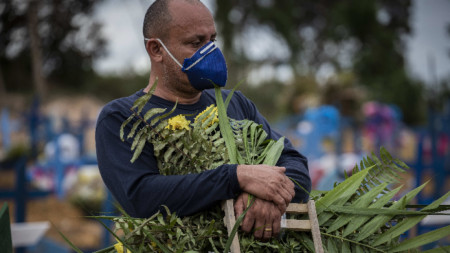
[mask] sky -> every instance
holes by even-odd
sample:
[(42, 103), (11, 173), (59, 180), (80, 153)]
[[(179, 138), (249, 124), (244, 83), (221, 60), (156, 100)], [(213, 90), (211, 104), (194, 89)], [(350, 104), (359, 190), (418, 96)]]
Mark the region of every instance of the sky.
[[(429, 83), (435, 82), (436, 79), (440, 80), (446, 77), (450, 77), (450, 34), (446, 32), (448, 26), (450, 26), (450, 0), (415, 0), (412, 20), (412, 24), (414, 31), (413, 37), (408, 39), (408, 48), (407, 57), (410, 68), (411, 74), (425, 80)], [(429, 69), (434, 65), (433, 71)]]
[[(406, 38), (407, 46), (406, 58), (408, 63), (408, 71), (412, 76), (429, 83), (434, 83), (438, 80), (450, 77), (450, 35), (445, 31), (450, 23), (450, 0), (413, 0), (413, 7), (411, 23), (413, 34)], [(149, 60), (144, 48), (144, 44), (142, 32), (142, 22), (146, 9), (152, 1), (144, 0), (131, 0), (127, 1), (115, 0), (106, 0), (96, 8), (96, 17), (103, 25), (103, 35), (108, 41), (107, 51), (109, 55), (95, 62), (95, 69), (101, 73), (107, 74), (112, 73), (125, 73), (131, 71), (145, 73), (150, 67)], [(208, 8), (215, 9), (210, 1), (204, 1)]]

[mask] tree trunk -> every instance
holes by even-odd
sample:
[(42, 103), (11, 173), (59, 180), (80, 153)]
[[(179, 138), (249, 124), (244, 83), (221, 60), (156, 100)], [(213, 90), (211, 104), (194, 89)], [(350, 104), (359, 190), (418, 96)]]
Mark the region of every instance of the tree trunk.
[(41, 47), (40, 40), (38, 32), (38, 18), (37, 14), (38, 10), (38, 5), (39, 1), (31, 0), (29, 3), (28, 14), (28, 28), (30, 39), (30, 45), (32, 65), (33, 79), (33, 83), (36, 95), (43, 100), (46, 94), (46, 87), (42, 69), (43, 60), (42, 59)]
[(0, 106), (3, 106), (2, 102), (5, 100), (6, 96), (6, 87), (3, 77), (3, 73), (0, 65), (0, 101), (3, 101), (1, 102), (0, 102)]

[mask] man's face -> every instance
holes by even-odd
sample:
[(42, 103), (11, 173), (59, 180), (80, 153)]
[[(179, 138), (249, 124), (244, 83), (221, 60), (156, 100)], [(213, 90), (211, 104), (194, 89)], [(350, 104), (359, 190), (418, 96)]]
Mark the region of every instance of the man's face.
[[(181, 1), (173, 1), (169, 3), (169, 10), (172, 16), (172, 20), (169, 26), (168, 38), (164, 42), (175, 58), (182, 64), (185, 58), (191, 57), (197, 50), (210, 41), (215, 40), (216, 32), (214, 21), (212, 16), (208, 9), (203, 4), (192, 4)], [(186, 74), (181, 69), (170, 57), (167, 52), (164, 52), (163, 65), (164, 77), (164, 82), (171, 89), (177, 92), (192, 94), (197, 94), (199, 91), (194, 88), (190, 84)]]

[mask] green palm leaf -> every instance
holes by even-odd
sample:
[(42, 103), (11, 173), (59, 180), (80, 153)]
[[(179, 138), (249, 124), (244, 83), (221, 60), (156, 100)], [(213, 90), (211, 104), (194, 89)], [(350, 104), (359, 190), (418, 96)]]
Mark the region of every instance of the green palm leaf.
[[(366, 216), (358, 216), (353, 218), (351, 223), (346, 227), (343, 233), (343, 236), (346, 237), (355, 231), (363, 225), (366, 221), (370, 219), (372, 217)], [(395, 194), (401, 189), (401, 186), (397, 188), (380, 197), (376, 202), (373, 203), (368, 207), (373, 208), (381, 208), (392, 199)]]
[(263, 164), (269, 165), (273, 165), (272, 166), (276, 164), (281, 154), (284, 147), (284, 137), (282, 137), (272, 145), (272, 146), (268, 152), (267, 155), (264, 160)]
[(389, 252), (398, 252), (416, 248), (438, 240), (442, 238), (450, 235), (450, 225), (445, 227), (438, 229), (432, 231), (418, 236), (404, 241), (396, 246), (389, 250)]
[[(371, 204), (375, 198), (385, 189), (388, 184), (387, 183), (383, 183), (362, 196), (356, 201), (351, 205), (349, 207), (355, 208), (360, 207), (365, 207), (369, 206), (370, 202)], [(332, 225), (328, 228), (327, 233), (330, 233), (342, 227), (352, 220), (355, 217), (352, 215), (341, 214)]]
[[(375, 217), (364, 226), (361, 229), (359, 234), (355, 240), (360, 241), (366, 238), (371, 235), (378, 229), (386, 224), (393, 216), (394, 215), (379, 215)], [(396, 210), (404, 209), (407, 203), (409, 203), (411, 199), (415, 197), (425, 186), (428, 182), (409, 192), (398, 201), (393, 204), (393, 205), (388, 208), (391, 209), (398, 209)]]
[(360, 189), (359, 190), (360, 194), (362, 194), (369, 191), (370, 189), (379, 185), (383, 182), (390, 183), (398, 182), (402, 178), (400, 174), (404, 172), (409, 168), (406, 164), (396, 159), (393, 159), (387, 150), (383, 147), (380, 148), (381, 161), (373, 152), (372, 155), (362, 159), (359, 168), (357, 164), (353, 170), (353, 173), (363, 170), (368, 167), (373, 167), (369, 174), (363, 181)]
[[(405, 219), (384, 233), (375, 238), (373, 245), (376, 246), (386, 242), (402, 234), (414, 226), (418, 223), (424, 218), (427, 216), (425, 215), (420, 215), (422, 216), (407, 218)], [(448, 192), (448, 193), (421, 210), (421, 211), (425, 211), (436, 208), (450, 196), (450, 192)]]
[(156, 89), (158, 81), (158, 78), (156, 78), (155, 81), (150, 89), (147, 94), (144, 95), (137, 99), (134, 103), (131, 109), (132, 110), (134, 110), (136, 108), (138, 109), (137, 114), (140, 114), (144, 107), (147, 102), (153, 94), (155, 89)]
[(218, 110), (219, 118), (219, 122), (220, 130), (225, 140), (225, 142), (229, 156), (230, 162), (232, 164), (239, 164), (242, 159), (237, 151), (236, 145), (233, 133), (226, 111), (222, 95), (220, 88), (216, 87), (215, 89), (216, 101)]
[(316, 209), (318, 217), (319, 223), (321, 225), (334, 215), (331, 213), (325, 213), (321, 215), (321, 213), (327, 210), (327, 207), (337, 202), (342, 203), (347, 201), (355, 192), (359, 188), (361, 183), (366, 176), (369, 172), (371, 168), (367, 168), (358, 172), (350, 177), (328, 192), (321, 198), (316, 202)]
[(450, 245), (448, 246), (446, 246), (433, 249), (424, 251), (421, 253), (446, 253), (450, 252)]

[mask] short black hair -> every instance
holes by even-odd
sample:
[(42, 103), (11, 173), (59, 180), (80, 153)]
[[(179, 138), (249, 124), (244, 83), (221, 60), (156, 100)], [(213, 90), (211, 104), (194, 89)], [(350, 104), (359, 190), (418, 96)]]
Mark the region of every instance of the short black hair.
[(167, 24), (169, 24), (172, 19), (168, 9), (168, 4), (169, 0), (156, 0), (147, 10), (145, 16), (143, 26), (143, 32), (144, 38), (160, 38), (162, 39), (166, 37), (167, 33)]
[[(174, 0), (155, 0), (149, 7), (146, 12), (144, 19), (143, 28), (143, 32), (144, 38), (158, 38), (165, 39), (168, 33), (168, 25), (171, 22), (172, 18), (170, 14), (168, 6), (170, 2)], [(198, 3), (202, 4), (200, 0), (183, 0), (192, 4)]]

